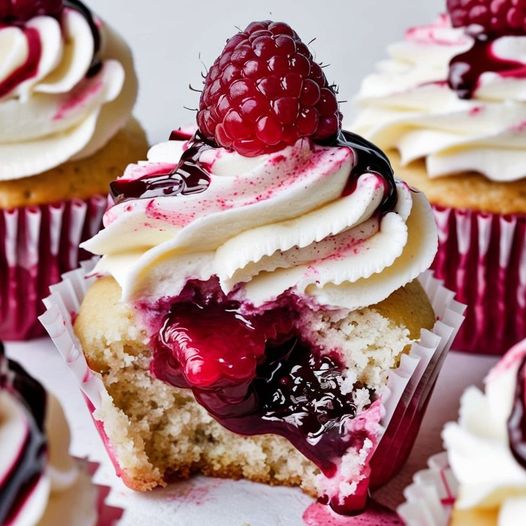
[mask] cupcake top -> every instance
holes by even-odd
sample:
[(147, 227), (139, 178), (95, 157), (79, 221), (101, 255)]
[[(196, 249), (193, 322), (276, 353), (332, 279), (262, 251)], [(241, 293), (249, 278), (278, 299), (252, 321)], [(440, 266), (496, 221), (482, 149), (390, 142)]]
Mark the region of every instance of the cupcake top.
[(114, 205), (105, 216), (105, 229), (83, 247), (104, 257), (96, 270), (113, 275), (122, 287), (124, 300), (150, 304), (179, 295), (189, 281), (217, 279), (222, 293), (242, 301), (248, 308), (266, 308), (287, 294), (316, 307), (353, 310), (380, 302), (429, 267), (436, 251), (437, 235), (430, 208), (424, 196), (395, 180), (389, 161), (380, 150), (363, 139), (340, 129), (341, 117), (334, 89), (295, 32), (285, 24), (267, 21), (252, 24), (230, 39), (206, 77), (197, 118), (199, 129), (192, 135), (177, 131), (168, 142), (152, 147), (147, 161), (130, 166), (122, 178), (111, 185)]
[[(47, 396), (42, 386), (32, 378), (17, 364), (6, 359), (0, 343), (0, 524), (36, 526), (44, 516), (49, 505), (52, 494), (63, 491), (72, 486), (77, 481), (78, 473), (76, 465), (68, 454), (69, 442), (69, 432), (61, 410), (55, 400)], [(91, 524), (92, 517), (84, 524)]]
[(451, 466), (460, 484), (460, 492), (457, 504), (459, 509), (499, 509), (499, 526), (515, 526), (523, 521), (526, 511), (526, 340), (513, 348), (490, 373), (486, 380), (484, 393), (473, 387), (468, 389), (462, 399), (459, 423), (447, 424), (443, 435), (448, 451)]
[[(385, 148), (398, 148), (404, 165), (425, 158), (428, 174), (431, 178), (465, 172), (477, 172), (494, 181), (507, 182), (526, 178), (526, 41), (526, 4), (520, 0), (509, 7), (510, 2), (463, 2), (448, 0), (449, 14), (442, 15), (435, 23), (412, 28), (407, 31), (404, 40), (389, 46), (389, 59), (377, 65), (377, 71), (364, 80), (359, 96), (360, 111), (354, 125), (355, 130)], [(510, 8), (513, 16), (506, 17)]]
[(22, 2), (3, 0), (0, 6), (0, 121), (7, 124), (0, 127), (0, 180), (12, 180), (37, 174), (53, 168), (67, 161), (87, 157), (99, 150), (129, 119), (136, 98), (137, 86), (130, 50), (113, 30), (96, 17), (78, 0), (29, 0)]

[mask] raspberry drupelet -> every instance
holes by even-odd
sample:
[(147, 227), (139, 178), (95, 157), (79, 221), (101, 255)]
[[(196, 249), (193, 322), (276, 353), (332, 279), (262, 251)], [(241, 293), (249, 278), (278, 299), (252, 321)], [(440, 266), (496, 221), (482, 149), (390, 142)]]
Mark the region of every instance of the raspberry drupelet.
[(320, 142), (336, 135), (340, 129), (342, 119), (334, 89), (330, 86), (322, 69), (295, 31), (284, 23), (263, 21), (252, 23), (243, 31), (229, 39), (223, 51), (206, 75), (197, 118), (201, 133), (208, 139), (248, 157), (273, 152), (294, 144), (299, 138), (308, 137)]

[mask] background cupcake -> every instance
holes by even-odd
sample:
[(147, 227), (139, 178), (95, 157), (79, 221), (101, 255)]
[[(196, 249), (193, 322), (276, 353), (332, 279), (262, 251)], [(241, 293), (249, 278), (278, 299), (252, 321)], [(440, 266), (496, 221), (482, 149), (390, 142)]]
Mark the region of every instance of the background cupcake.
[(449, 15), (443, 15), (434, 24), (408, 29), (404, 41), (389, 46), (389, 59), (379, 64), (376, 73), (365, 79), (359, 98), (360, 112), (354, 124), (355, 129), (388, 150), (398, 176), (425, 192), (433, 205), (439, 228), (440, 246), (435, 265), (436, 272), (468, 307), (466, 322), (455, 344), (457, 350), (501, 354), (514, 343), (526, 336), (526, 181), (526, 101), (525, 97), (526, 73), (523, 49), (526, 42), (526, 5), (521, 2), (460, 2), (452, 0), (448, 4)]
[(17, 364), (6, 359), (1, 342), (0, 345), (0, 523), (4, 525), (51, 526), (61, 523), (70, 526), (92, 526), (101, 525), (101, 517), (111, 518), (104, 525), (110, 526), (121, 513), (104, 505), (106, 490), (91, 483), (90, 469), (85, 462), (78, 461), (69, 456), (69, 430), (62, 410), (56, 399), (47, 393), (42, 386)]
[(397, 509), (407, 526), (515, 526), (523, 523), (526, 510), (526, 339), (510, 350), (486, 377), (484, 391), (473, 386), (468, 388), (462, 396), (458, 422), (447, 423), (443, 433), (447, 453), (436, 455), (429, 460), (429, 469), (415, 474), (413, 482), (404, 492), (407, 501)]
[(5, 0), (0, 3), (0, 191), (0, 339), (22, 339), (42, 334), (36, 318), (41, 311), (41, 298), (47, 294), (49, 285), (57, 280), (61, 273), (77, 266), (80, 257), (78, 243), (98, 231), (104, 210), (108, 183), (133, 159), (145, 153), (146, 139), (140, 125), (130, 117), (137, 94), (137, 84), (130, 51), (122, 39), (78, 1), (36, 1), (13, 2)]

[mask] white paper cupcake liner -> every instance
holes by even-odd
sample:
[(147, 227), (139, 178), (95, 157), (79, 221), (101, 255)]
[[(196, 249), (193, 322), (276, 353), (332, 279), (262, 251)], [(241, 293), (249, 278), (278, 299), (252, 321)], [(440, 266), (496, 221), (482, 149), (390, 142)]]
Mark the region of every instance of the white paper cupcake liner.
[[(454, 294), (433, 277), (431, 272), (426, 272), (420, 277), (420, 281), (430, 300), (437, 316), (433, 330), (423, 330), (419, 341), (414, 343), (410, 352), (402, 357), (399, 368), (391, 373), (386, 390), (382, 396), (385, 407), (385, 416), (382, 423), (385, 430), (372, 461), (371, 483), (374, 488), (385, 484), (400, 469), (410, 452), (415, 440), (428, 402), (442, 364), (463, 321), (464, 306), (454, 300)], [(105, 388), (99, 375), (89, 368), (73, 328), (74, 318), (89, 287), (96, 277), (90, 274), (97, 260), (94, 258), (76, 270), (66, 273), (60, 283), (51, 287), (51, 295), (44, 301), (47, 310), (40, 319), (59, 351), (77, 379), (92, 412), (100, 408)], [(98, 424), (98, 429), (103, 435), (103, 425)]]
[(405, 501), (397, 510), (399, 515), (407, 526), (448, 526), (453, 506), (458, 494), (459, 485), (449, 465), (447, 453), (441, 453), (430, 458), (428, 464), (429, 468), (415, 474), (412, 484), (404, 490)]

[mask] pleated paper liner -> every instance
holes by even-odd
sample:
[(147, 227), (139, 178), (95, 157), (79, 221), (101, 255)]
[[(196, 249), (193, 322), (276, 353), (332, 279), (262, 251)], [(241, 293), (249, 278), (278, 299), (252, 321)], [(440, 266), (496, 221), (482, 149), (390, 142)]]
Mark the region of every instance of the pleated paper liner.
[(398, 513), (407, 526), (448, 526), (455, 501), (458, 494), (458, 483), (448, 463), (447, 453), (441, 453), (430, 458), (428, 462), (429, 469), (416, 473), (413, 482), (403, 493), (407, 501), (398, 508)]
[[(412, 448), (440, 369), (463, 320), (464, 306), (454, 300), (454, 294), (445, 288), (442, 283), (434, 278), (431, 272), (426, 272), (419, 279), (430, 300), (437, 316), (437, 321), (432, 331), (423, 330), (419, 341), (414, 343), (409, 353), (403, 356), (399, 368), (391, 372), (386, 391), (381, 395), (385, 410), (385, 416), (382, 422), (385, 431), (372, 458), (370, 484), (374, 489), (388, 482), (399, 470), (406, 460)], [(40, 319), (63, 357), (77, 379), (92, 414), (100, 407), (105, 388), (99, 375), (88, 368), (80, 343), (74, 334), (73, 321), (88, 288), (96, 278), (90, 274), (97, 260), (83, 263), (80, 269), (65, 274), (62, 281), (51, 288), (51, 295), (45, 300), (46, 311)], [(104, 422), (96, 421), (97, 428), (119, 475), (120, 470), (104, 431)]]
[(38, 321), (38, 316), (44, 312), (43, 300), (49, 293), (49, 287), (59, 281), (63, 273), (78, 267), (79, 263), (90, 256), (79, 249), (80, 242), (90, 238), (98, 232), (102, 224), (102, 218), (107, 206), (107, 197), (96, 196), (85, 200), (72, 200), (49, 205), (31, 206), (9, 210), (0, 210), (0, 340), (9, 341), (25, 340), (45, 335), (45, 331)]
[(511, 346), (526, 337), (526, 215), (502, 215), (440, 207), (433, 207), (439, 230), (439, 248), (434, 267), (436, 277), (443, 280), (446, 286), (456, 292), (458, 300), (467, 305), (466, 319), (453, 346), (454, 350), (483, 354), (503, 355)]

